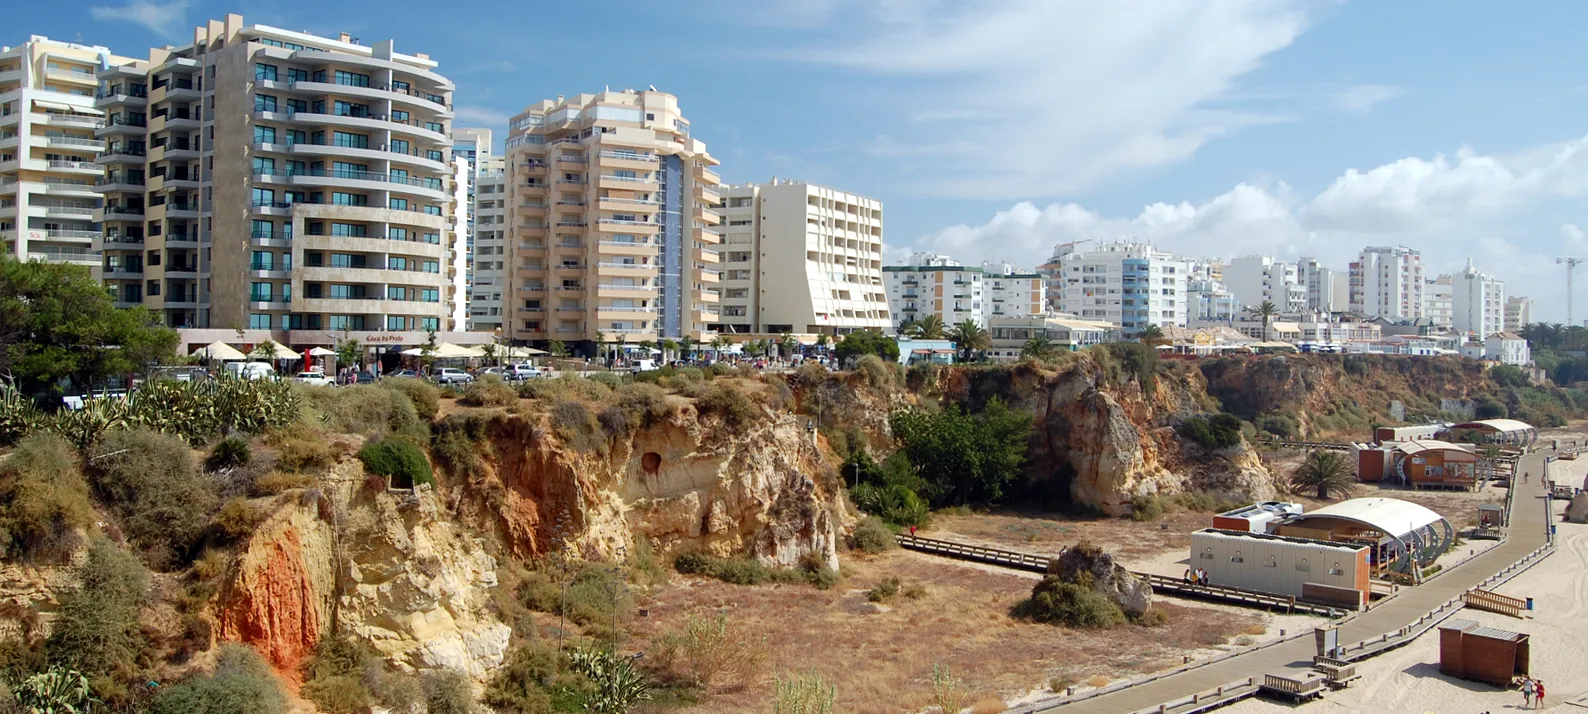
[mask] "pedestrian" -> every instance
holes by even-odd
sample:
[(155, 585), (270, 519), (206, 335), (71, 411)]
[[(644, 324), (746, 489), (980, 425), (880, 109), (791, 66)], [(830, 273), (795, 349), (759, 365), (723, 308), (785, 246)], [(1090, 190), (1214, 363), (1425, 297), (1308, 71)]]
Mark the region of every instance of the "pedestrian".
[(913, 538), (916, 534), (916, 525), (909, 525), (910, 536)]
[(1191, 571), (1188, 567), (1183, 574), (1183, 583), (1188, 584), (1191, 582)]
[(1535, 698), (1534, 703), (1536, 708), (1542, 709), (1544, 706), (1545, 688), (1541, 680), (1533, 680), (1535, 687)]
[(1532, 703), (1533, 697), (1536, 691), (1536, 686), (1532, 679), (1524, 677), (1521, 683), (1521, 689), (1524, 696), (1525, 703), (1524, 708), (1532, 708)]

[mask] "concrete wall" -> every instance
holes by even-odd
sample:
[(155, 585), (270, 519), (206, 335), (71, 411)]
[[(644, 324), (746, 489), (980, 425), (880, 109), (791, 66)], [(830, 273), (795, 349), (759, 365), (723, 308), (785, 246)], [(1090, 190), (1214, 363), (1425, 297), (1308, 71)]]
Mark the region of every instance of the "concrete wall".
[(214, 85), (214, 141), (205, 136), (205, 147), (214, 150), (201, 169), (211, 176), (211, 200), (203, 207), (210, 211), (210, 305), (208, 326), (220, 328), (248, 327), (248, 271), (250, 256), (253, 107), (252, 89), (254, 73), (253, 61), (248, 44), (229, 40), (226, 48), (206, 54), (207, 62), (216, 68), (216, 79), (205, 78), (206, 86)]
[(1316, 583), (1336, 588), (1354, 589), (1366, 592), (1368, 587), (1367, 548), (1270, 537), (1261, 538), (1204, 529), (1192, 534), (1189, 567), (1207, 570), (1211, 584), (1285, 596), (1302, 597), (1304, 583)]

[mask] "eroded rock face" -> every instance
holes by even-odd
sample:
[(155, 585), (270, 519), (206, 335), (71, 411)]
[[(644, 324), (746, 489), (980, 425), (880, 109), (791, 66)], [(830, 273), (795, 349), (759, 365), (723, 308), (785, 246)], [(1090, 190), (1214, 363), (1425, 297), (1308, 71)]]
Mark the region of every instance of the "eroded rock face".
[(1049, 563), (1048, 574), (1064, 582), (1081, 584), (1089, 582), (1093, 590), (1116, 603), (1126, 615), (1137, 618), (1152, 607), (1153, 592), (1150, 584), (1114, 561), (1111, 555), (1091, 546), (1083, 544), (1069, 549)]
[(232, 570), (231, 579), (221, 594), (218, 616), (220, 639), (246, 642), (256, 648), (277, 670), (290, 677), (297, 677), (300, 665), (330, 625), (337, 588), (335, 534), (330, 523), (320, 517), (319, 494), (308, 492), (285, 502), (257, 528)]
[(848, 517), (841, 496), (822, 485), (822, 475), (832, 473), (800, 416), (763, 409), (753, 423), (727, 430), (712, 416), (701, 419), (692, 406), (681, 402), (665, 420), (612, 440), (605, 451), (575, 451), (542, 425), (519, 416), (497, 424), (492, 435), (494, 470), (469, 485), (465, 508), (476, 518), (493, 522), (504, 543), (520, 557), (545, 553), (556, 542), (568, 542), (592, 558), (632, 555), (641, 539), (660, 553), (681, 549), (706, 550), (719, 555), (747, 554), (771, 565), (792, 566), (811, 553), (836, 569), (839, 528)]
[(1565, 518), (1568, 522), (1579, 523), (1588, 523), (1588, 491), (1577, 493), (1570, 501), (1567, 508)]

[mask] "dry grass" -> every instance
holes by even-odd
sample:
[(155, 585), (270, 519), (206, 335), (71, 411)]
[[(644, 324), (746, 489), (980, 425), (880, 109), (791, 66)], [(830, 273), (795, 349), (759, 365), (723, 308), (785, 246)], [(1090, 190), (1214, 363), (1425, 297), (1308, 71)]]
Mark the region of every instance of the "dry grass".
[[(1186, 608), (1172, 603), (1155, 604), (1170, 617), (1169, 624), (1153, 629), (1130, 625), (1102, 632), (1078, 631), (1012, 620), (1007, 613), (1014, 604), (1029, 595), (1033, 579), (989, 571), (898, 550), (845, 564), (843, 587), (828, 591), (796, 586), (742, 587), (715, 581), (683, 580), (639, 603), (649, 614), (635, 621), (635, 649), (649, 649), (653, 640), (696, 614), (725, 612), (766, 637), (771, 646), (768, 676), (740, 691), (724, 693), (679, 711), (690, 714), (760, 712), (772, 688), (771, 674), (813, 670), (838, 687), (837, 710), (852, 714), (888, 714), (919, 710), (928, 704), (932, 664), (942, 663), (963, 679), (976, 702), (1039, 689), (1054, 676), (1077, 678), (1105, 672), (1121, 677), (1177, 665), (1185, 652), (1225, 642), (1258, 621), (1257, 615)], [(897, 598), (884, 609), (866, 601), (866, 592), (889, 577), (925, 586), (919, 599)]]
[(997, 714), (1006, 710), (1008, 706), (1003, 699), (999, 697), (986, 697), (977, 700), (970, 708), (970, 714)]
[(1166, 551), (1187, 552), (1190, 546), (1190, 533), (1211, 524), (1211, 514), (1194, 512), (1174, 507), (1159, 521), (1144, 522), (1102, 517), (1072, 517), (1059, 514), (1002, 510), (987, 514), (958, 515), (934, 514), (932, 527), (926, 535), (999, 547), (1036, 554), (1056, 554), (1061, 546), (1072, 545), (1081, 540), (1088, 540), (1118, 557), (1129, 560), (1155, 556)]
[(1269, 628), (1261, 624), (1253, 624), (1241, 630), (1243, 635), (1260, 636), (1266, 634)]
[(1106, 686), (1111, 681), (1109, 677), (1102, 675), (1093, 675), (1086, 680), (1086, 682), (1090, 687), (1099, 688)]

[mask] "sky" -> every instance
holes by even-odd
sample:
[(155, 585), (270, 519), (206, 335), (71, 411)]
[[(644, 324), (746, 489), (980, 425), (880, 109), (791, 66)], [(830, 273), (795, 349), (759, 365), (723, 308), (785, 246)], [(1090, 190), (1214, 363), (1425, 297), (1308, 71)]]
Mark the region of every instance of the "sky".
[[(399, 52), (427, 52), (456, 83), (456, 125), (505, 129), (508, 116), (543, 98), (651, 85), (674, 94), (729, 183), (796, 177), (883, 200), (887, 260), (900, 262), (916, 249), (946, 253), (970, 264), (995, 259), (1035, 267), (1062, 241), (1144, 240), (1175, 253), (1216, 258), (1252, 254), (1316, 257), (1342, 270), (1364, 245), (1406, 245), (1421, 251), (1430, 276), (1473, 265), (1506, 280), (1507, 294), (1533, 297), (1535, 320), (1565, 321), (1566, 273), (1556, 258), (1588, 256), (1588, 45), (1577, 36), (1588, 23), (1588, 2), (1493, 3), (1470, 0), (739, 0), (607, 1), (553, 6), (540, 2), (462, 2), (452, 15), (437, 14), (438, 3), (398, 0), (321, 3), (249, 0), (245, 21), (326, 35), (348, 32), (366, 44), (394, 38)], [(150, 46), (190, 42), (194, 25), (243, 7), (209, 0), (92, 0), (83, 4), (28, 3), (8, 11), (11, 44), (31, 33), (107, 46), (120, 54), (144, 56)], [(1588, 264), (1578, 273), (1575, 319), (1588, 320)]]

